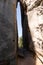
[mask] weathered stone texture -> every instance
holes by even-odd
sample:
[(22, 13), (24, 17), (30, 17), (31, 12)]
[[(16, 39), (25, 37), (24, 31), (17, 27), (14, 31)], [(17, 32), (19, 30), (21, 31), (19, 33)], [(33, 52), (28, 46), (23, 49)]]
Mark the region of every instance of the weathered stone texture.
[[(16, 19), (16, 0), (0, 0), (0, 61), (5, 60), (9, 60), (11, 62), (10, 65), (16, 65), (15, 64), (16, 56), (16, 52), (17, 38), (17, 32)], [(13, 62), (13, 64), (11, 63)], [(13, 61), (12, 61), (12, 60), (13, 60)]]
[[(34, 3), (31, 2), (30, 6), (27, 6), (28, 9), (27, 10), (28, 22), (28, 23), (30, 30), (33, 42), (35, 49), (36, 55), (37, 53), (37, 52), (43, 55), (43, 47), (42, 49), (43, 43), (43, 12), (42, 14), (43, 8), (43, 1), (41, 0), (36, 0), (34, 1), (32, 2)], [(43, 61), (43, 58), (42, 60), (39, 56), (39, 58)]]
[[(25, 31), (27, 31), (27, 30), (23, 30), (24, 31), (24, 40), (26, 35), (29, 34), (29, 32), (30, 32), (32, 40), (29, 39), (30, 36), (28, 35), (29, 36), (28, 38), (26, 37), (26, 39), (30, 40), (30, 42), (28, 42), (29, 43), (29, 48), (33, 50), (33, 48), (37, 56), (37, 52), (42, 55), (42, 56), (41, 56), (42, 58), (40, 58), (40, 56), (38, 55), (40, 59), (43, 61), (42, 57), (43, 58), (42, 56), (43, 56), (43, 0), (23, 0), (23, 1), (21, 0), (24, 8), (24, 10), (23, 10), (24, 12), (27, 16), (28, 17), (28, 26), (29, 26), (29, 29), (27, 28), (29, 30), (30, 29), (30, 31), (28, 31), (28, 33), (25, 32)], [(24, 22), (23, 26), (26, 27), (26, 25), (25, 22), (27, 22), (25, 16), (24, 15), (23, 22)], [(27, 11), (25, 10), (25, 7), (27, 7)], [(26, 29), (26, 28), (23, 28), (23, 29)], [(25, 42), (24, 44), (26, 44)], [(22, 15), (23, 16), (23, 15)], [(26, 41), (26, 40), (25, 40)]]

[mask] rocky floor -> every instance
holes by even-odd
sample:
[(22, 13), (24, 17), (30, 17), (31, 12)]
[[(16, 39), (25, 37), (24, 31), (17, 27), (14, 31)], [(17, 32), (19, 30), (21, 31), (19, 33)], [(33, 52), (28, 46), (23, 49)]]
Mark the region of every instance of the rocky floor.
[(18, 65), (43, 65), (39, 59), (38, 58), (34, 58), (32, 54), (29, 52), (28, 53), (25, 58), (20, 58), (19, 56), (18, 61)]

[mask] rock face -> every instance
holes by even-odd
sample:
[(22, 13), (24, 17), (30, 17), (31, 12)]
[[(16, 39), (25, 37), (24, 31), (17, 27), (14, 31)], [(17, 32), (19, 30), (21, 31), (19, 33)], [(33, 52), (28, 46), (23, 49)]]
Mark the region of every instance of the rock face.
[[(40, 50), (42, 53), (43, 49), (42, 47), (43, 45), (43, 12), (42, 14), (43, 8), (42, 4), (43, 2), (40, 2), (40, 5), (37, 5), (37, 8), (36, 5), (37, 4), (38, 4), (36, 1), (32, 4), (34, 6), (31, 11), (30, 11), (27, 12), (28, 18), (29, 23), (28, 21), (28, 23), (30, 30), (32, 38), (35, 48), (36, 52), (37, 51)], [(31, 6), (31, 4), (29, 5)], [(29, 10), (29, 8), (27, 9)], [(30, 8), (31, 8), (32, 7), (30, 7)], [(35, 16), (34, 17), (34, 15), (35, 15)], [(38, 50), (36, 50), (36, 49), (37, 49)], [(43, 56), (43, 53), (42, 54)], [(36, 4), (35, 3), (36, 2)]]
[[(28, 23), (29, 29), (27, 28), (29, 30), (30, 28), (31, 39), (32, 37), (32, 43), (30, 39), (30, 44), (28, 41), (30, 49), (34, 50), (33, 49), (34, 47), (35, 52), (39, 57), (42, 61), (43, 63), (43, 58), (42, 60), (43, 56), (43, 1), (41, 0), (23, 0), (23, 5), (25, 4), (27, 7), (27, 11), (25, 12), (24, 10), (25, 15), (26, 13), (28, 18)], [(24, 22), (26, 18), (24, 16)], [(29, 34), (30, 33), (26, 33), (25, 35)], [(23, 31), (27, 31), (28, 30), (23, 30)], [(39, 55), (37, 53), (38, 51)], [(27, 24), (22, 24), (25, 25)], [(28, 39), (29, 41), (29, 36)], [(42, 55), (41, 57), (39, 56)], [(26, 6), (24, 6), (24, 7), (25, 7)], [(25, 26), (24, 25), (24, 27), (25, 27)], [(29, 32), (30, 31), (28, 31), (28, 32)], [(25, 33), (26, 32), (24, 32), (24, 33)], [(25, 36), (24, 35), (24, 37), (25, 37)], [(27, 38), (27, 37), (26, 36), (26, 38)], [(25, 39), (25, 41), (26, 41), (26, 40)], [(24, 44), (25, 44), (25, 43), (24, 42)]]
[(7, 60), (9, 60), (10, 64), (11, 65), (15, 65), (16, 61), (16, 55), (17, 41), (17, 31), (16, 18), (16, 0), (0, 0), (0, 61)]
[[(43, 1), (39, 0), (35, 1), (37, 0), (33, 1), (34, 2), (31, 1), (30, 5), (27, 6), (27, 13), (28, 19), (28, 23), (30, 30), (32, 39), (34, 46), (34, 48), (37, 55), (37, 52), (41, 55), (43, 56), (43, 12), (42, 14), (43, 8)], [(41, 58), (38, 54), (39, 57), (42, 61), (43, 63), (43, 59), (41, 59)], [(42, 58), (43, 58), (43, 57), (42, 56)]]
[[(28, 23), (27, 15), (26, 15), (24, 7), (22, 7), (26, 4), (21, 4), (24, 2), (21, 0), (20, 1), (21, 11), (21, 16), (22, 20), (21, 24), (22, 22), (22, 28), (23, 40), (23, 48), (27, 50), (28, 50), (28, 44), (29, 46), (28, 42), (30, 41), (30, 34), (28, 34), (28, 30), (29, 32), (28, 28), (29, 30)], [(29, 37), (28, 38), (28, 36), (29, 36)], [(21, 2), (22, 1), (22, 3)]]

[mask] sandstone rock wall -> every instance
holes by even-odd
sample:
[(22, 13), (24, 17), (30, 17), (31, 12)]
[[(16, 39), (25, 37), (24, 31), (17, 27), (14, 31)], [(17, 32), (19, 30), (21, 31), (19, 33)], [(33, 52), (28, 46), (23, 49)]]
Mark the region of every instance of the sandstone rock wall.
[[(8, 60), (9, 59), (9, 61), (11, 61), (10, 63), (11, 63), (11, 65), (15, 65), (15, 60), (16, 60), (16, 50), (17, 50), (17, 23), (16, 23), (16, 3), (17, 1), (16, 0), (0, 0), (0, 61), (2, 61), (2, 60)], [(14, 62), (12, 63), (12, 62)], [(13, 61), (12, 61), (13, 60)], [(14, 63), (14, 64), (13, 63)]]
[[(23, 4), (22, 2), (23, 5), (25, 10), (25, 8), (27, 5), (27, 11), (24, 10), (24, 13), (26, 14), (28, 18), (28, 23), (29, 29), (27, 28), (29, 30), (30, 29), (31, 39), (32, 37), (32, 43), (30, 39), (30, 42), (27, 43), (29, 43), (29, 47), (32, 51), (34, 48), (35, 53), (37, 54), (38, 52), (39, 56), (38, 54), (39, 57), (42, 61), (43, 63), (43, 58), (42, 60), (43, 56), (43, 12), (42, 14), (43, 10), (43, 1), (41, 0), (23, 0)], [(28, 34), (30, 34), (28, 33), (30, 32), (28, 31), (29, 32), (27, 33), (25, 34), (26, 33), (24, 32), (24, 38), (25, 36), (25, 35), (27, 35)], [(25, 22), (26, 21), (27, 22), (25, 19), (26, 19), (24, 15), (24, 19), (23, 17), (24, 20), (22, 21)], [(24, 24), (23, 24), (25, 28), (26, 26), (26, 25), (24, 22)], [(29, 41), (29, 35), (28, 35), (28, 39)], [(24, 30), (25, 32), (26, 31), (27, 31), (28, 30), (25, 30)], [(26, 5), (25, 7), (24, 4)], [(26, 41), (26, 40), (25, 39), (25, 41)], [(25, 44), (25, 43), (24, 42), (24, 44)], [(40, 58), (40, 56), (41, 56), (41, 57)], [(26, 37), (26, 38), (27, 38), (27, 37)]]

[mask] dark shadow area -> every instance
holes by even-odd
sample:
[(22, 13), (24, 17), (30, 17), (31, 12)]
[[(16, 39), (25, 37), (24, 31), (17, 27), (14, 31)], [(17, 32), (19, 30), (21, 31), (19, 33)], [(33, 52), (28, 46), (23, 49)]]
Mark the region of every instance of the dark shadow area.
[(33, 43), (30, 31), (28, 23), (28, 19), (26, 13), (26, 7), (25, 10), (21, 2), (20, 3), (21, 7), (21, 11), (22, 23), (22, 28), (23, 40), (23, 48), (27, 50), (29, 50), (29, 45), (33, 44), (32, 46), (34, 50), (35, 53), (35, 51), (34, 44)]

